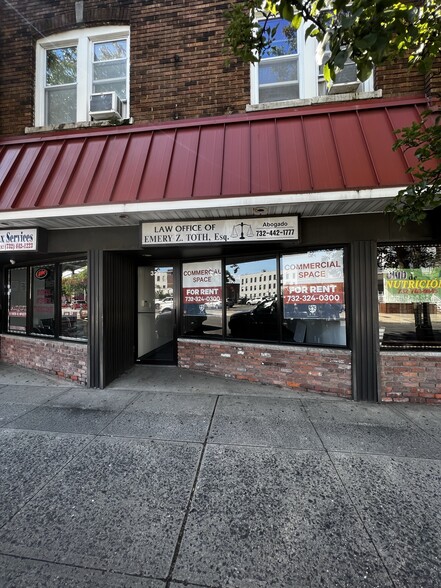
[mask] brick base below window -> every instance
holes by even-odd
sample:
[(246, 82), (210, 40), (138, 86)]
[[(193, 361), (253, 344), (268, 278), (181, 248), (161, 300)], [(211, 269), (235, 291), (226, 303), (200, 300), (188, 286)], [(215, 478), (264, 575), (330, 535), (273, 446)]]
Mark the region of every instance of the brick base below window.
[(388, 352), (380, 354), (382, 399), (383, 402), (405, 402), (435, 404), (441, 404), (441, 383), (440, 379), (441, 369), (441, 353), (416, 353)]
[(0, 360), (9, 364), (16, 365), (59, 377), (63, 379), (85, 385), (87, 384), (87, 345), (62, 341), (35, 339), (27, 337), (17, 337), (10, 335), (0, 335)]
[(181, 367), (230, 378), (275, 385), (290, 388), (294, 390), (315, 392), (348, 398), (352, 398), (351, 387), (351, 354), (349, 350), (279, 346), (269, 346), (262, 344), (223, 342), (214, 342), (198, 340), (182, 340), (178, 340), (178, 363)]

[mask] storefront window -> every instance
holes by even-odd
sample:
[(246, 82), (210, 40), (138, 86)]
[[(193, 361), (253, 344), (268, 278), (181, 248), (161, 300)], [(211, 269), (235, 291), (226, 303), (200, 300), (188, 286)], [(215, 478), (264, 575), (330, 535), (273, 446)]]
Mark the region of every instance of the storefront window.
[(55, 269), (53, 265), (43, 265), (31, 267), (32, 285), (32, 333), (53, 336), (55, 335)]
[(344, 257), (342, 248), (333, 250), (321, 250), (282, 256), (281, 263), (283, 306), (283, 320), (282, 339), (287, 342), (332, 345), (346, 345), (346, 330), (344, 284)]
[(182, 318), (183, 322), (182, 334), (189, 336), (215, 335), (233, 339), (319, 345), (347, 346), (347, 330), (345, 306), (344, 249), (331, 249), (268, 257), (227, 258), (223, 270), (221, 260), (187, 263), (183, 264)]
[(42, 264), (29, 267), (11, 268), (8, 273), (8, 305), (7, 328), (8, 332), (57, 338), (62, 337), (72, 338), (78, 340), (87, 340), (88, 301), (87, 282), (87, 265), (84, 260), (59, 263)]
[(88, 273), (85, 261), (74, 261), (61, 264), (61, 337), (87, 339), (88, 327)]
[(183, 334), (193, 336), (218, 336), (222, 334), (223, 299), (222, 274), (222, 265), (221, 260), (215, 260), (193, 263), (184, 263), (182, 267), (182, 304)]
[(227, 335), (236, 338), (245, 339), (268, 340), (276, 341), (280, 339), (280, 328), (279, 311), (277, 295), (277, 258), (271, 258), (249, 261), (233, 260), (226, 266), (227, 310)]
[(7, 327), (9, 332), (26, 333), (27, 309), (27, 268), (15, 268), (10, 270), (8, 284), (8, 322)]
[(381, 348), (441, 348), (441, 245), (409, 245), (382, 246), (378, 248), (378, 285), (380, 342)]

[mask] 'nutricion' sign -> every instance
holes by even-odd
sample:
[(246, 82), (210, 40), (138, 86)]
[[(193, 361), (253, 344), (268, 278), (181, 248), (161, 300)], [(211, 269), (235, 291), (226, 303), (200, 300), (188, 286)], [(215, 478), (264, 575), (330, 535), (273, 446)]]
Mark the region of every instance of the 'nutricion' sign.
[(0, 251), (37, 251), (37, 228), (32, 229), (20, 229), (0, 230)]
[(288, 217), (264, 217), (241, 219), (199, 220), (190, 220), (179, 222), (156, 222), (142, 223), (141, 239), (143, 247), (154, 245), (196, 244), (217, 243), (273, 241), (284, 240), (299, 240), (298, 216), (290, 216)]

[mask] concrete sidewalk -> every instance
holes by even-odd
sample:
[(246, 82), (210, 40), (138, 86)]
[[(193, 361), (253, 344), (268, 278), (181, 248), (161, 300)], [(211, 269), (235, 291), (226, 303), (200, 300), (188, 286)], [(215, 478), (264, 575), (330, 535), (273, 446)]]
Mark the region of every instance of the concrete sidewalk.
[(89, 390), (0, 364), (0, 588), (142, 587), (157, 588), (199, 587), (288, 588), (325, 587), (433, 588), (441, 586), (441, 411), (439, 407), (364, 404), (284, 391), (273, 387), (221, 380), (171, 368), (138, 366), (106, 390)]

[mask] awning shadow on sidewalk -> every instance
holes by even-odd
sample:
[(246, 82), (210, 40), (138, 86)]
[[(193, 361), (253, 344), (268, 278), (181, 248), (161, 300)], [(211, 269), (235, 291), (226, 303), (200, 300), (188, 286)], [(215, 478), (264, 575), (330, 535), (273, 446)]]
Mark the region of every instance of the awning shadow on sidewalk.
[[(128, 390), (156, 392), (163, 391), (181, 393), (204, 393), (212, 395), (227, 395), (268, 396), (282, 398), (296, 398), (346, 401), (343, 399), (318, 393), (298, 390), (293, 390), (276, 386), (246, 381), (241, 381), (219, 376), (212, 375), (172, 366), (135, 365), (108, 385), (105, 389), (120, 390)], [(11, 385), (48, 386), (53, 387), (68, 388), (77, 386), (82, 388), (83, 386), (73, 381), (65, 380), (56, 376), (25, 368), (0, 362), (0, 386)], [(90, 389), (91, 395), (94, 389)]]
[(115, 389), (142, 390), (155, 392), (163, 390), (170, 392), (195, 393), (204, 393), (212, 395), (227, 395), (270, 396), (282, 398), (309, 398), (342, 400), (337, 398), (306, 391), (293, 390), (276, 386), (246, 381), (242, 381), (171, 366), (136, 365), (114, 381), (106, 388)]

